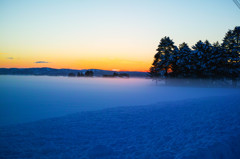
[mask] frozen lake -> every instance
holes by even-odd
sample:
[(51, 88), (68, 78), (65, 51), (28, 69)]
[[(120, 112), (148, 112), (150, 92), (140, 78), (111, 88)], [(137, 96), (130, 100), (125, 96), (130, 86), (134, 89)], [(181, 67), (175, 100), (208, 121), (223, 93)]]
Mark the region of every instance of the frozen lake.
[(154, 104), (159, 102), (183, 100), (191, 98), (197, 98), (213, 96), (220, 96), (240, 94), (240, 89), (222, 88), (208, 88), (174, 87), (156, 86), (152, 80), (146, 79), (128, 78), (130, 79), (96, 78), (78, 78), (60, 77), (38, 76), (15, 76), (1, 75), (0, 80), (0, 126), (4, 125), (21, 123), (62, 116), (83, 111), (89, 111), (121, 106), (130, 106)]

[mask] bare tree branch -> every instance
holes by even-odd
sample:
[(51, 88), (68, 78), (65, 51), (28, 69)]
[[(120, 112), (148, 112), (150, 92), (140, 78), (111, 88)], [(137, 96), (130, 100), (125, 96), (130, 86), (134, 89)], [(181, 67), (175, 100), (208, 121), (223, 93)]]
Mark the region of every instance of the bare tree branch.
[(240, 10), (240, 4), (239, 0), (233, 0), (233, 1), (237, 6)]

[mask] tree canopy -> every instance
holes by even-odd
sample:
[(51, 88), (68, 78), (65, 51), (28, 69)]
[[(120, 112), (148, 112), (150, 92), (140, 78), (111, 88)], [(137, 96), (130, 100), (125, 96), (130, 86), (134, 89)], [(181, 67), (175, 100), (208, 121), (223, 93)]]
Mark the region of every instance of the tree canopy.
[(179, 45), (178, 47), (174, 45), (173, 40), (166, 36), (160, 40), (152, 65), (150, 68), (149, 73), (151, 77), (159, 77), (166, 78), (170, 77), (179, 78), (228, 78), (235, 79), (239, 77), (240, 69), (240, 27), (238, 26), (233, 29), (234, 30), (229, 30), (226, 34), (221, 44), (218, 42), (212, 44), (207, 40), (203, 42), (200, 39), (191, 49), (186, 42)]

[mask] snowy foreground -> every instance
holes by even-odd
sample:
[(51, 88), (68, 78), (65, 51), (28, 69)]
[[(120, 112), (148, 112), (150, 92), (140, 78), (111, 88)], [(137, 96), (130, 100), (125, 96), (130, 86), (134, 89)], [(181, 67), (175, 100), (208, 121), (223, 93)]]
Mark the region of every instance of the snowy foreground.
[(216, 158), (231, 159), (235, 159), (240, 158), (240, 95), (234, 96), (214, 97), (184, 100), (177, 102), (163, 102), (153, 105), (110, 108), (94, 111), (88, 111), (57, 118), (53, 118), (30, 123), (7, 126), (0, 127), (0, 158), (65, 158), (88, 158), (92, 159), (107, 158), (129, 159), (136, 158), (141, 158), (148, 159), (161, 158), (165, 159), (176, 158), (203, 159), (207, 158), (212, 159)]

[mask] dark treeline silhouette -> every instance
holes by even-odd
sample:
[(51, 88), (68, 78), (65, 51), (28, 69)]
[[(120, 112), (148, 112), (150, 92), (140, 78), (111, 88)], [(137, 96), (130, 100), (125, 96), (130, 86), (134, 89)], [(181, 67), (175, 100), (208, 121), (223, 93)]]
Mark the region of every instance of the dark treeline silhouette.
[(160, 44), (158, 45), (157, 52), (154, 57), (154, 60), (151, 67), (150, 66), (149, 76), (153, 78), (183, 78), (206, 79), (231, 79), (236, 86), (236, 82), (239, 77), (240, 69), (240, 26), (228, 31), (225, 36), (221, 44), (217, 42), (212, 44), (208, 41), (202, 42), (200, 39), (191, 49), (185, 42), (179, 45), (179, 47), (175, 46), (173, 41), (169, 37), (165, 37), (160, 40)]
[(89, 70), (85, 72), (85, 76), (90, 77), (92, 77), (94, 73), (92, 72), (94, 71), (89, 71)]
[(80, 77), (93, 77), (94, 74), (93, 71), (89, 70), (91, 71), (87, 70), (85, 73), (81, 72), (76, 73), (78, 74), (73, 73), (69, 73), (68, 76), (71, 77), (77, 77), (75, 76)]
[(115, 72), (111, 75), (103, 75), (103, 77), (122, 77), (123, 78), (124, 77), (129, 78), (129, 74), (125, 73), (119, 73)]

